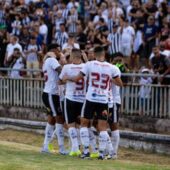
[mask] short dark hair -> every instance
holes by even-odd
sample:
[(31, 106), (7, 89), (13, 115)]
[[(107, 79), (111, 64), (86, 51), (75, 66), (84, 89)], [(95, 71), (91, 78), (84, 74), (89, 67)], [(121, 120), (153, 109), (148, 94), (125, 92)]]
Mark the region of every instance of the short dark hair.
[(78, 57), (76, 58), (80, 57), (81, 59), (81, 50), (76, 48), (73, 48), (71, 53), (75, 56), (73, 57)]
[(94, 53), (100, 53), (104, 52), (104, 48), (102, 46), (98, 46), (94, 48)]
[(64, 26), (65, 28), (65, 24), (64, 23), (60, 23), (60, 26)]
[(14, 51), (20, 51), (20, 49), (18, 48), (14, 48)]
[(52, 51), (50, 50), (55, 49), (59, 47), (60, 46), (56, 43), (54, 44), (50, 44), (47, 49), (48, 51)]
[(99, 20), (100, 22), (104, 23), (104, 21), (105, 23), (104, 18), (100, 17)]

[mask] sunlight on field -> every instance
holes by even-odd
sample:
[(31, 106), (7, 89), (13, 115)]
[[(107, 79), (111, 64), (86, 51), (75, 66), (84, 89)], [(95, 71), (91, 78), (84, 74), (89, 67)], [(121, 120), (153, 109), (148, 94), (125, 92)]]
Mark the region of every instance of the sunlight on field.
[[(36, 135), (32, 133), (24, 132), (13, 131), (9, 130), (8, 131), (4, 131), (0, 131), (0, 170), (51, 170), (55, 169), (62, 170), (81, 170), (79, 169), (86, 170), (170, 170), (170, 158), (167, 156), (154, 154), (144, 153), (140, 151), (139, 152), (131, 150), (121, 148), (120, 153), (119, 159), (115, 161), (111, 160), (104, 161), (94, 160), (82, 160), (79, 158), (74, 158), (67, 156), (63, 156), (56, 154), (51, 155), (49, 154), (40, 154), (40, 148), (43, 136), (39, 135)], [(8, 135), (4, 136), (4, 132), (9, 132)]]

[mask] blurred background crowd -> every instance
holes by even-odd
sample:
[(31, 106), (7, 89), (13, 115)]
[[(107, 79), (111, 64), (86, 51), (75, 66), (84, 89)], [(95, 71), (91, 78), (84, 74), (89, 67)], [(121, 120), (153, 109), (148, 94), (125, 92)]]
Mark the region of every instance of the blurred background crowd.
[[(50, 44), (58, 44), (59, 49), (67, 57), (72, 48), (80, 48), (87, 56), (88, 60), (94, 59), (93, 48), (98, 45), (102, 45), (106, 51), (106, 57), (108, 61), (116, 64), (123, 73), (130, 72), (135, 72), (165, 74), (169, 74), (170, 70), (170, 0), (0, 0), (0, 67), (35, 69), (41, 69), (44, 56)], [(14, 77), (22, 77), (23, 75), (17, 72), (14, 72), (9, 76)], [(170, 84), (165, 78), (161, 83), (166, 84)], [(35, 72), (34, 76), (36, 77), (40, 76)], [(28, 72), (25, 76), (29, 76)]]

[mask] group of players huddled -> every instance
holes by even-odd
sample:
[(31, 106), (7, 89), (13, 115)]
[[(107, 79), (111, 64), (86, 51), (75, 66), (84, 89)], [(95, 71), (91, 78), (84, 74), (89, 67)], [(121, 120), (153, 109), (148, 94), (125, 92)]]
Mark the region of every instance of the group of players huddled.
[[(60, 154), (67, 154), (64, 144), (64, 126), (67, 128), (69, 137), (71, 142), (71, 146), (69, 154), (71, 156), (77, 156), (86, 159), (90, 158), (107, 159), (113, 159), (117, 158), (117, 154), (120, 137), (118, 127), (118, 119), (121, 101), (120, 96), (120, 87), (122, 86), (121, 75), (119, 68), (105, 61), (105, 52), (102, 46), (98, 46), (94, 48), (94, 59), (87, 61), (83, 55), (81, 50), (73, 48), (66, 60), (58, 50), (56, 45), (54, 44), (49, 47), (49, 52), (44, 56), (43, 70), (45, 81), (45, 85), (42, 97), (44, 105), (46, 106), (48, 113), (48, 122), (45, 131), (45, 137), (42, 152), (50, 152), (50, 144), (55, 133), (57, 137)], [(91, 127), (95, 127), (98, 134), (98, 139), (96, 142), (96, 137)], [(108, 126), (111, 130), (111, 136), (108, 132)]]

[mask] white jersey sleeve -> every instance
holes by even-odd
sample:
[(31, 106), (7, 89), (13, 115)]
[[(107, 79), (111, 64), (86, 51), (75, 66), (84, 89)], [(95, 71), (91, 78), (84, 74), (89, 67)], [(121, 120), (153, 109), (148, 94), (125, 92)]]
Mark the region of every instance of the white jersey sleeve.
[(56, 70), (59, 66), (60, 68), (60, 65), (58, 61), (54, 58), (51, 58), (51, 62), (50, 62), (52, 69)]
[(112, 65), (112, 78), (120, 77), (121, 75), (121, 73), (118, 67), (114, 65)]
[[(109, 107), (113, 107), (113, 103), (116, 103), (121, 104), (120, 89), (120, 87), (116, 85), (112, 82), (111, 81), (111, 86), (109, 92)], [(111, 76), (113, 76), (113, 78), (119, 76), (117, 77), (121, 77), (121, 73), (119, 69), (119, 68), (114, 65), (113, 66), (115, 70), (114, 71), (115, 74)]]
[(45, 81), (45, 83), (44, 92), (52, 94), (58, 94), (58, 78), (59, 80), (58, 73), (56, 71), (57, 68), (61, 66), (60, 65), (57, 60), (58, 59), (52, 58), (47, 58), (44, 62), (43, 66), (43, 70)]

